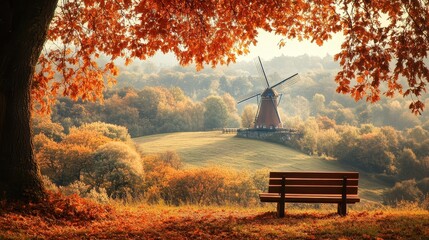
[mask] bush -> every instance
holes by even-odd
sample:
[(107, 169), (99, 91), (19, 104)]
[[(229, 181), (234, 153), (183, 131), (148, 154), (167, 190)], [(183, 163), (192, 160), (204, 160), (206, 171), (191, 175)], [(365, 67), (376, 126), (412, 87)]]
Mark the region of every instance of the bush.
[(64, 129), (62, 125), (58, 123), (52, 122), (50, 118), (48, 117), (43, 117), (39, 116), (39, 117), (32, 118), (32, 127), (33, 135), (43, 134), (52, 140), (58, 142), (62, 140), (64, 136)]
[(400, 182), (396, 183), (394, 187), (386, 191), (383, 196), (384, 202), (386, 204), (393, 205), (397, 205), (399, 202), (404, 201), (416, 202), (420, 202), (422, 201), (424, 196), (422, 192), (417, 186), (416, 181), (414, 180), (407, 180)]
[(422, 208), (426, 210), (429, 210), (429, 194), (427, 194), (424, 199), (421, 205)]
[(47, 190), (51, 192), (58, 192), (59, 188), (49, 179), (50, 178), (45, 175), (43, 175), (41, 176), (43, 185), (45, 188)]
[(128, 145), (122, 142), (109, 142), (97, 149), (93, 156), (93, 160), (89, 166), (85, 169), (83, 171), (81, 179), (85, 184), (89, 185), (93, 188), (100, 189), (104, 188), (110, 198), (128, 201), (142, 196), (143, 192), (143, 164), (139, 154), (132, 148)]
[(253, 174), (226, 168), (208, 167), (182, 170), (180, 158), (175, 152), (167, 152), (154, 155), (149, 155), (144, 157), (145, 176), (145, 200), (149, 203), (157, 203), (161, 202), (177, 206), (185, 204), (208, 205), (219, 205), (232, 204), (244, 206), (259, 204), (258, 193), (267, 190), (269, 171), (265, 169), (257, 171)]
[(270, 170), (268, 169), (261, 169), (254, 172), (251, 177), (253, 184), (255, 188), (258, 192), (267, 192), (268, 190), (269, 174)]
[(70, 129), (70, 134), (65, 137), (61, 143), (62, 144), (75, 145), (90, 148), (91, 150), (95, 150), (99, 147), (111, 141), (113, 141), (112, 140), (96, 131), (92, 130), (75, 128), (74, 127)]
[(50, 178), (55, 184), (63, 186), (67, 185), (79, 179), (82, 169), (87, 167), (92, 160), (92, 150), (87, 147), (78, 145), (58, 143), (52, 141), (45, 144), (36, 155), (42, 173)]
[(161, 196), (166, 203), (176, 205), (186, 204), (209, 205), (239, 204), (245, 206), (256, 202), (257, 198), (257, 193), (249, 175), (245, 173), (232, 170), (212, 167), (202, 168), (177, 171), (175, 174), (168, 177), (167, 185), (161, 190), (162, 192)]
[(132, 141), (129, 133), (128, 132), (127, 128), (118, 125), (110, 124), (102, 122), (95, 122), (91, 123), (84, 124), (78, 128), (82, 131), (88, 130), (89, 131), (94, 131), (99, 133), (106, 137), (107, 137), (113, 140), (125, 142), (130, 142)]
[(429, 194), (429, 177), (425, 178), (417, 182), (417, 186), (422, 193), (426, 195)]
[(157, 203), (164, 200), (161, 195), (161, 190), (167, 186), (167, 180), (168, 176), (175, 175), (178, 171), (178, 170), (182, 165), (180, 158), (175, 152), (169, 152), (161, 153), (152, 155), (144, 156), (143, 161), (145, 172), (145, 198), (147, 202), (152, 203)]
[(45, 134), (41, 133), (39, 133), (33, 137), (33, 146), (36, 153), (41, 151), (45, 146), (50, 144), (54, 144), (54, 141), (46, 136)]
[(182, 164), (180, 157), (176, 152), (172, 151), (166, 151), (166, 152), (158, 154), (158, 160), (160, 160), (164, 166), (165, 165), (171, 167), (175, 169), (179, 169), (183, 166), (183, 162)]
[[(359, 136), (356, 140), (354, 140), (353, 145), (349, 146), (344, 149), (344, 153), (339, 154), (339, 160), (344, 162), (366, 170), (366, 171), (376, 173), (386, 173), (390, 174), (394, 173), (395, 169), (394, 164), (395, 159), (395, 155), (390, 151), (388, 144), (388, 140), (383, 134), (379, 133), (368, 133)], [(343, 138), (338, 145), (341, 145), (341, 142), (345, 140)], [(339, 150), (337, 145), (337, 151)]]
[(60, 187), (61, 192), (67, 196), (75, 194), (79, 195), (81, 197), (87, 198), (95, 201), (101, 203), (107, 203), (109, 202), (109, 198), (105, 189), (103, 188), (99, 188), (97, 189), (90, 186), (81, 181), (76, 181), (65, 187)]

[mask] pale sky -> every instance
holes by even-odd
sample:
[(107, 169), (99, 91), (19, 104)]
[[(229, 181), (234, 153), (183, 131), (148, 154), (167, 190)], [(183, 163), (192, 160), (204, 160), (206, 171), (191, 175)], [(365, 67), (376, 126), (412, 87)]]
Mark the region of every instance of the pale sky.
[(282, 54), (286, 56), (298, 56), (302, 55), (307, 54), (311, 56), (316, 56), (323, 57), (328, 54), (333, 55), (340, 51), (343, 38), (343, 36), (339, 34), (334, 36), (332, 39), (320, 46), (307, 40), (299, 41), (294, 39), (292, 40), (287, 39), (285, 46), (279, 49), (278, 44), (283, 37), (272, 33), (261, 31), (257, 37), (258, 42), (256, 46), (250, 46), (250, 52), (248, 55), (239, 57), (239, 60), (244, 59), (251, 60), (259, 56), (264, 59), (268, 60), (274, 57), (281, 56)]
[[(284, 37), (263, 31), (261, 31), (257, 37), (258, 42), (256, 46), (251, 46), (249, 55), (238, 57), (238, 61), (251, 61), (259, 56), (266, 61), (278, 56), (284, 55), (287, 56), (298, 56), (306, 54), (312, 56), (324, 57), (328, 54), (333, 55), (339, 52), (343, 37), (341, 34), (334, 35), (332, 39), (322, 45), (324, 46), (319, 46), (315, 43), (305, 40), (301, 42), (297, 40), (287, 40), (285, 46), (279, 49), (278, 43)], [(160, 66), (169, 66), (178, 64), (175, 58), (174, 54), (157, 54), (149, 60)]]

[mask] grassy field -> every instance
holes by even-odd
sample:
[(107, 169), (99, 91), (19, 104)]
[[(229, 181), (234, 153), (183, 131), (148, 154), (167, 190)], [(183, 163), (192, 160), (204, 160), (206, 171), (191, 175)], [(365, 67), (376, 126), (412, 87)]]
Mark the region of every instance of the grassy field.
[[(223, 134), (217, 130), (210, 132), (187, 132), (163, 134), (147, 136), (133, 139), (144, 153), (155, 153), (167, 151), (176, 151), (180, 156), (186, 167), (222, 166), (242, 170), (252, 171), (260, 169), (268, 169), (271, 171), (356, 171), (356, 169), (332, 160), (326, 160), (304, 154), (300, 152), (284, 146), (277, 144), (254, 140), (235, 137), (235, 134)], [(370, 201), (380, 202), (382, 192), (387, 186), (372, 177), (368, 174), (361, 172), (361, 177), (359, 193), (362, 199)]]

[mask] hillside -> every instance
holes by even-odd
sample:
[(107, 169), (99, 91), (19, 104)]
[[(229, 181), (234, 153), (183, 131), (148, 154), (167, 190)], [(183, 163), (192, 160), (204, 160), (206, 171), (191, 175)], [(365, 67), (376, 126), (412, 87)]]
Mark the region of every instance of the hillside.
[[(271, 143), (248, 139), (238, 138), (233, 134), (223, 134), (214, 130), (213, 132), (186, 132), (152, 135), (138, 138), (134, 138), (134, 140), (144, 153), (156, 153), (170, 150), (175, 151), (179, 154), (186, 167), (190, 168), (193, 167), (216, 166), (229, 167), (240, 170), (254, 171), (260, 169), (268, 169), (271, 171), (355, 171), (356, 169), (340, 163), (336, 161), (330, 161), (307, 155), (297, 151), (278, 144)], [(359, 194), (363, 200), (381, 202), (381, 192), (388, 187), (364, 172), (361, 172), (360, 190)]]

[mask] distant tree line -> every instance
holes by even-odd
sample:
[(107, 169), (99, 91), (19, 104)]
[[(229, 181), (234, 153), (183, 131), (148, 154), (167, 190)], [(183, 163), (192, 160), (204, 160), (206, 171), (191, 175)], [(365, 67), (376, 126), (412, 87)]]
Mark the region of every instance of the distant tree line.
[(107, 91), (103, 103), (82, 102), (82, 101), (75, 102), (67, 98), (59, 98), (53, 109), (52, 120), (61, 124), (67, 133), (71, 127), (98, 121), (125, 126), (132, 137), (136, 137), (151, 134), (184, 131), (194, 131), (209, 130), (226, 127), (239, 127), (240, 121), (234, 99), (228, 93), (221, 96), (211, 95), (200, 101), (194, 101), (185, 95), (181, 89), (176, 87), (172, 88), (156, 87), (146, 87), (140, 90), (130, 88), (117, 90)]

